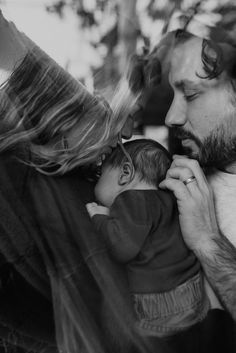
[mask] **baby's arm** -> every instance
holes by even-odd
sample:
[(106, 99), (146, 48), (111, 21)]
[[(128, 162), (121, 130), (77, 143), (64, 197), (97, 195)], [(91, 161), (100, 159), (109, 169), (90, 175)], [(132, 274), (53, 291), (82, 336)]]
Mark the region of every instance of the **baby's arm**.
[[(107, 244), (116, 260), (123, 263), (126, 263), (130, 261), (139, 253), (142, 246), (151, 229), (151, 225), (149, 221), (148, 213), (146, 209), (145, 201), (142, 195), (137, 195), (130, 192), (124, 192), (117, 197), (110, 209), (110, 214), (106, 216), (103, 212), (104, 210), (99, 214), (96, 208), (93, 214), (88, 208), (88, 205), (86, 205), (88, 211), (94, 223), (95, 227), (102, 236)], [(100, 206), (95, 204), (95, 208)]]
[(107, 215), (108, 217), (109, 213), (109, 208), (96, 204), (98, 203), (93, 202), (92, 203), (88, 203), (86, 204), (86, 208), (91, 218), (95, 215), (99, 214), (102, 215)]

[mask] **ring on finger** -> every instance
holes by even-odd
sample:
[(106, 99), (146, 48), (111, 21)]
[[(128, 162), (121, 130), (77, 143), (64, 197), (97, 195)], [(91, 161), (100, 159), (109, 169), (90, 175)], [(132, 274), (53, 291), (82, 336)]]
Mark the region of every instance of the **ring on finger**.
[(196, 181), (196, 180), (195, 176), (192, 176), (183, 181), (184, 184), (186, 185), (192, 182)]

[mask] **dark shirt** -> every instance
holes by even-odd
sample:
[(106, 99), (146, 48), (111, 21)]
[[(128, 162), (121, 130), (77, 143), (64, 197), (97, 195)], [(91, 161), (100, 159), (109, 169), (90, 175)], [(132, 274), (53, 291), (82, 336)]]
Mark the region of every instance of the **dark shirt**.
[(98, 230), (104, 234), (105, 239), (109, 246), (114, 257), (119, 261), (127, 265), (128, 274), (131, 290), (136, 293), (147, 293), (164, 292), (173, 289), (193, 276), (199, 271), (200, 265), (195, 256), (187, 247), (184, 242), (182, 236), (179, 223), (177, 204), (172, 193), (166, 191), (156, 190), (128, 190), (120, 194), (115, 200), (110, 210), (110, 216), (100, 215), (95, 215), (93, 219)]
[[(76, 344), (76, 350), (93, 353), (101, 353), (127, 351), (134, 345), (140, 346), (140, 338), (130, 332), (134, 318), (131, 304), (128, 295), (128, 285), (125, 269), (112, 260), (103, 241), (96, 233), (85, 207), (85, 203), (94, 201), (93, 184), (81, 177), (79, 169), (64, 176), (45, 176), (16, 159), (15, 152), (0, 155), (0, 260), (0, 342), (20, 347), (27, 351), (39, 352), (44, 351), (56, 352), (55, 325), (60, 327), (61, 320), (66, 319), (69, 339), (69, 343)], [(61, 331), (57, 331), (60, 339)]]

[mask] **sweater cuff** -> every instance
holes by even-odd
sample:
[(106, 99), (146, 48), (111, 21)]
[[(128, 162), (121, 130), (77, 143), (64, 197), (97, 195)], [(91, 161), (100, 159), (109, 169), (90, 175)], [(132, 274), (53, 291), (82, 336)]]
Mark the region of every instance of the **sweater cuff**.
[(97, 214), (93, 216), (92, 219), (93, 222), (97, 230), (101, 230), (102, 227), (105, 220), (106, 221), (108, 217), (109, 216), (98, 214)]

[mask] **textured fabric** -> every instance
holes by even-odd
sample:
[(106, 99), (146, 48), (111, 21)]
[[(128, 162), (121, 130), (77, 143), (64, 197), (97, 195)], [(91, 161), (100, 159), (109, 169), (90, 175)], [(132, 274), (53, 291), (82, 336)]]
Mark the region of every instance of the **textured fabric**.
[(189, 329), (178, 334), (164, 339), (165, 342), (168, 342), (169, 347), (176, 353), (207, 353), (211, 352), (218, 353), (231, 353), (236, 352), (236, 326), (232, 319), (228, 313), (222, 310), (216, 309), (209, 311), (206, 318), (202, 321), (193, 326)]
[[(236, 210), (236, 175), (228, 173), (215, 169), (214, 168), (207, 177), (209, 183), (212, 188), (214, 196), (214, 200), (217, 218), (221, 230), (231, 243), (236, 247), (236, 216), (235, 218)], [(207, 285), (207, 289), (212, 303), (212, 307), (220, 307), (223, 309), (216, 296), (212, 288), (208, 282)]]
[(8, 22), (3, 16), (0, 9), (0, 50), (0, 86), (7, 82), (13, 71), (18, 67), (28, 51), (25, 41), (25, 39), (12, 22)]
[(23, 164), (20, 164), (8, 154), (0, 155), (0, 165), (1, 169), (0, 178), (0, 245), (1, 253), (0, 276), (0, 337), (8, 345), (12, 345), (21, 347), (27, 350), (41, 351), (50, 347), (56, 351), (54, 327), (53, 310), (51, 302), (50, 287), (46, 269), (33, 238), (40, 237), (40, 232), (33, 220), (32, 215), (28, 212), (27, 208), (31, 206), (27, 197), (23, 195), (27, 180), (27, 170)]
[(214, 195), (217, 218), (219, 222), (220, 227), (222, 231), (225, 235), (232, 243), (236, 248), (236, 216), (235, 218), (236, 210), (236, 174), (231, 174), (217, 170), (213, 170), (212, 174), (208, 176), (208, 180), (213, 190)]
[(199, 271), (200, 265), (193, 253), (187, 248), (182, 238), (179, 223), (177, 205), (172, 193), (159, 190), (129, 190), (120, 194), (115, 200), (110, 210), (110, 216), (98, 215), (92, 217), (97, 229), (103, 234), (113, 256), (119, 261), (126, 264), (130, 286), (130, 290), (134, 293), (152, 293), (168, 291), (176, 287), (195, 275)]
[[(55, 325), (59, 324), (57, 336), (60, 341), (61, 321), (65, 324), (70, 342), (83, 352), (131, 352), (133, 346), (138, 345), (140, 352), (148, 350), (145, 342), (141, 342), (135, 333), (132, 333), (134, 315), (131, 309), (132, 305), (129, 300), (127, 279), (123, 268), (111, 261), (104, 244), (95, 232), (83, 203), (93, 200), (93, 185), (80, 178), (78, 171), (62, 177), (46, 177), (21, 163), (14, 158), (14, 154), (10, 153), (0, 157), (1, 172), (0, 177), (1, 191), (3, 195), (0, 205), (4, 210), (5, 201), (12, 204), (7, 218), (0, 218), (0, 225), (5, 230), (1, 234), (0, 241), (1, 255), (0, 278), (1, 282), (0, 295), (0, 337), (10, 345), (23, 348), (27, 351), (36, 351), (57, 350), (55, 336)], [(16, 219), (11, 217), (12, 211), (16, 212)]]
[(134, 305), (138, 320), (136, 326), (140, 333), (146, 335), (155, 335), (159, 337), (165, 337), (170, 336), (188, 328), (201, 321), (205, 318), (210, 307), (208, 298), (204, 290), (203, 277), (201, 273), (198, 274), (181, 285), (168, 292), (147, 294), (133, 294)]

